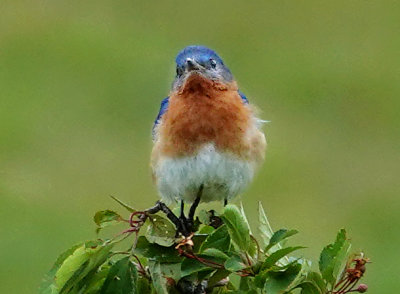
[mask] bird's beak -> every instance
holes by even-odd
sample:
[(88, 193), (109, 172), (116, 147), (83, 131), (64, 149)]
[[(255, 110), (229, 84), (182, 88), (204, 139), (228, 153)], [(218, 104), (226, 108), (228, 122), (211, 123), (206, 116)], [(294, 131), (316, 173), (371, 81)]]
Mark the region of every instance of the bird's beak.
[(199, 70), (203, 69), (203, 66), (201, 65), (193, 59), (191, 58), (187, 58), (185, 64), (186, 71), (190, 72), (191, 71), (195, 70)]

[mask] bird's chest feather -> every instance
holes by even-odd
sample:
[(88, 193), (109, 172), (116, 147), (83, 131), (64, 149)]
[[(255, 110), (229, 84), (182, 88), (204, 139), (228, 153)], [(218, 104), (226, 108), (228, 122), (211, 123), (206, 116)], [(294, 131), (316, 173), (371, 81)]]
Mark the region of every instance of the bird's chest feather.
[(161, 152), (165, 155), (172, 156), (185, 156), (194, 154), (203, 146), (209, 143), (213, 143), (217, 150), (226, 151), (239, 155), (246, 146), (244, 139), (247, 130), (251, 121), (251, 111), (242, 101), (235, 86), (229, 87), (217, 87), (211, 83), (203, 82), (194, 79), (184, 90), (178, 93), (172, 93), (170, 97), (170, 104), (168, 110), (163, 119), (162, 125), (160, 129), (160, 134), (163, 144)]

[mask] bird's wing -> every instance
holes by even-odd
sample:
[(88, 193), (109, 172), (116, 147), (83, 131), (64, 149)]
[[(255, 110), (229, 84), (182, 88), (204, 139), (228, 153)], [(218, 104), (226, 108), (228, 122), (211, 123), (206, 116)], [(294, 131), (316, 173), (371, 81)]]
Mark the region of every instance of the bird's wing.
[(245, 93), (243, 93), (239, 90), (238, 89), (238, 94), (239, 94), (244, 104), (248, 104), (249, 102), (247, 98), (244, 94)]
[[(260, 119), (256, 117), (255, 118), (256, 124), (259, 129), (261, 128), (263, 124), (268, 123), (271, 121), (265, 120)], [(249, 100), (247, 98), (244, 94), (244, 93), (239, 90), (238, 91), (238, 92), (244, 104), (249, 104)]]
[(165, 97), (161, 102), (161, 104), (159, 112), (154, 122), (152, 130), (152, 134), (153, 140), (155, 140), (157, 135), (157, 128), (161, 121), (163, 115), (164, 115), (168, 108), (169, 101), (169, 97)]

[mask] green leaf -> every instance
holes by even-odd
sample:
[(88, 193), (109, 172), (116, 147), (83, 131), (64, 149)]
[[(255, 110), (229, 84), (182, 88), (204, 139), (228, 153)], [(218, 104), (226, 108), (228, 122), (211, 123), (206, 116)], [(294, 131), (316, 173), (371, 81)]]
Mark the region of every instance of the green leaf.
[(221, 216), (224, 222), (228, 229), (229, 234), (232, 240), (239, 250), (245, 252), (248, 250), (250, 243), (250, 230), (245, 218), (240, 212), (238, 208), (234, 205), (229, 204), (225, 206), (223, 215)]
[(181, 272), (181, 263), (160, 263), (161, 272), (165, 278), (172, 279), (176, 282), (182, 277)]
[(211, 212), (204, 209), (203, 209), (201, 210), (200, 210), (198, 214), (197, 213), (200, 222), (205, 225), (210, 225), (211, 221), (212, 214)]
[(203, 234), (197, 233), (192, 238), (192, 240), (194, 244), (193, 249), (192, 247), (193, 252), (200, 252), (200, 249), (203, 243), (208, 236), (207, 234)]
[(326, 292), (321, 292), (321, 291), (314, 283), (307, 281), (302, 283), (296, 288), (301, 288), (301, 294), (322, 294)]
[(266, 281), (264, 287), (264, 291), (269, 294), (280, 294), (285, 293), (293, 281), (295, 280), (301, 269), (301, 264), (295, 263), (290, 265), (285, 271), (273, 272), (275, 271), (268, 272)]
[(306, 248), (301, 246), (296, 246), (294, 247), (289, 247), (281, 249), (280, 249), (276, 251), (266, 258), (262, 266), (262, 270), (265, 270), (270, 268), (276, 264), (279, 260), (292, 252), (299, 249)]
[(130, 260), (130, 256), (122, 258), (118, 261), (111, 267), (109, 271), (106, 279), (101, 289), (100, 294), (136, 294), (136, 283), (138, 276), (136, 267)]
[(200, 252), (201, 252), (208, 248), (216, 248), (224, 252), (228, 251), (230, 247), (230, 237), (228, 233), (228, 230), (226, 225), (222, 225), (210, 234), (205, 240), (200, 248)]
[[(214, 268), (203, 263), (193, 258), (186, 258), (182, 263), (181, 269), (182, 273), (182, 277), (184, 277), (193, 274), (193, 273), (212, 269), (213, 270)], [(222, 264), (229, 258), (225, 253), (217, 249), (213, 248), (208, 248), (201, 254), (197, 254), (198, 257), (215, 263)]]
[(248, 252), (253, 261), (258, 259), (260, 257), (259, 254), (259, 250), (258, 246), (259, 246), (255, 238), (251, 235), (250, 238), (250, 244), (248, 250)]
[(229, 257), (229, 256), (220, 250), (215, 248), (208, 248), (204, 250), (200, 256), (205, 257), (210, 257), (214, 258), (216, 262), (219, 262), (227, 260)]
[(145, 236), (140, 236), (138, 239), (135, 250), (133, 251), (137, 254), (149, 259), (150, 260), (155, 260), (161, 262), (181, 262), (184, 258), (180, 257), (177, 251), (173, 246), (169, 247), (159, 246), (161, 245), (149, 243)]
[(136, 293), (140, 294), (143, 293), (143, 294), (147, 293), (151, 293), (151, 286), (149, 280), (146, 278), (139, 278), (136, 283)]
[(163, 271), (162, 264), (158, 262), (152, 261), (150, 262), (149, 263), (149, 269), (152, 280), (152, 282), (157, 294), (169, 294), (169, 288), (174, 285), (175, 282), (174, 282), (173, 278), (166, 276), (164, 272)]
[(242, 260), (242, 258), (238, 255), (234, 254), (236, 255), (232, 255), (229, 259), (225, 261), (224, 266), (227, 270), (234, 272), (244, 269), (248, 267)]
[(117, 213), (115, 211), (109, 210), (102, 210), (104, 211), (99, 211), (95, 214), (93, 219), (96, 224), (97, 224), (98, 228), (97, 233), (102, 228), (115, 224), (121, 221), (122, 221), (122, 217)]
[(74, 253), (67, 258), (59, 269), (56, 274), (56, 284), (61, 294), (64, 293), (71, 293), (80, 289), (85, 286), (87, 282), (93, 277), (99, 268), (107, 259), (110, 255), (110, 252), (114, 244), (110, 242), (104, 242), (100, 240), (94, 241), (87, 242), (82, 246), (77, 249)]
[(91, 280), (86, 281), (85, 286), (85, 294), (98, 294), (100, 291), (107, 277), (109, 271), (111, 267), (111, 266), (108, 262), (104, 264), (99, 268), (99, 270), (89, 279)]
[(326, 291), (326, 285), (322, 278), (320, 274), (316, 272), (308, 272), (307, 275), (307, 281), (311, 282), (312, 283), (318, 288), (321, 293), (325, 293)]
[(202, 281), (200, 280), (205, 280), (211, 277), (211, 276), (215, 271), (215, 269), (213, 268), (211, 269), (210, 267), (210, 269), (202, 271), (199, 271), (197, 274), (197, 280)]
[(260, 201), (259, 203), (259, 225), (258, 229), (260, 234), (261, 240), (261, 247), (264, 248), (268, 245), (271, 238), (273, 234), (273, 232), (264, 210), (262, 205)]
[(61, 266), (67, 258), (75, 252), (78, 248), (82, 246), (82, 244), (77, 244), (72, 247), (61, 254), (59, 256), (51, 269), (45, 276), (39, 288), (39, 294), (54, 294), (58, 293), (57, 286), (56, 288), (55, 281), (55, 277), (56, 273)]
[(206, 265), (202, 263), (195, 259), (189, 258), (187, 258), (182, 262), (181, 267), (181, 273), (182, 277), (185, 277), (197, 272), (207, 270), (208, 270), (211, 268)]
[(319, 263), (319, 268), (323, 278), (327, 281), (333, 286), (336, 284), (336, 281), (341, 272), (346, 261), (348, 252), (350, 248), (350, 244), (346, 236), (346, 231), (342, 228), (338, 233), (335, 242), (325, 247), (321, 253)]
[(86, 250), (85, 245), (82, 245), (78, 248), (67, 258), (65, 260), (58, 270), (55, 276), (56, 278), (56, 286), (59, 291), (62, 289), (67, 282), (81, 266), (85, 264), (88, 260), (90, 256)]
[(137, 211), (132, 207), (120, 200), (114, 196), (110, 195), (110, 197), (126, 209), (130, 212), (132, 213)]
[(273, 234), (268, 245), (265, 249), (265, 253), (266, 252), (271, 248), (283, 240), (298, 233), (298, 231), (296, 230), (294, 230), (280, 229)]
[(302, 294), (326, 294), (326, 286), (320, 274), (315, 272), (310, 271), (310, 264), (303, 259), (302, 265), (302, 269), (295, 281), (291, 283), (291, 288), (287, 291), (290, 292), (298, 288), (301, 289)]
[(254, 285), (253, 278), (249, 277), (241, 277), (240, 280), (239, 286), (239, 290), (248, 292), (248, 291), (253, 289), (254, 287)]
[(219, 269), (215, 271), (208, 280), (208, 286), (211, 288), (216, 284), (227, 277), (231, 272), (225, 269)]
[(244, 210), (243, 204), (244, 203), (240, 202), (240, 212), (243, 217), (245, 221), (246, 225), (249, 229), (250, 234), (252, 234), (252, 233), (247, 217)]
[(168, 247), (174, 244), (175, 242), (176, 229), (174, 225), (167, 219), (158, 215), (149, 215), (149, 221), (150, 221), (146, 235), (146, 237), (150, 243), (154, 243), (158, 244), (162, 246)]
[(208, 235), (212, 233), (212, 232), (216, 229), (211, 226), (206, 225), (202, 225), (199, 230), (198, 233), (201, 234), (206, 234)]

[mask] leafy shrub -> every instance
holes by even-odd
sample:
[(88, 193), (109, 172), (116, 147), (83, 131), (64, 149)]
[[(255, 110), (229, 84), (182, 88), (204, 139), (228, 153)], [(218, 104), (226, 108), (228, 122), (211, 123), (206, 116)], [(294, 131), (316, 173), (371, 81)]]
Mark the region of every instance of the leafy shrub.
[[(127, 220), (115, 211), (107, 210), (97, 212), (94, 218), (98, 232), (107, 226), (124, 222), (129, 228), (111, 239), (100, 239), (75, 245), (60, 255), (50, 272), (46, 275), (40, 288), (41, 294), (88, 293), (118, 293), (122, 294), (133, 293), (212, 293), (216, 294), (229, 293), (269, 294), (288, 293), (317, 294), (341, 294), (351, 292), (365, 292), (368, 287), (364, 284), (356, 285), (365, 272), (365, 264), (369, 261), (360, 253), (349, 258), (350, 243), (344, 229), (340, 230), (335, 241), (324, 248), (321, 253), (319, 263), (319, 272), (312, 270), (310, 261), (291, 255), (303, 246), (286, 246), (288, 238), (299, 233), (295, 230), (280, 229), (273, 233), (263, 208), (259, 205), (258, 239), (253, 235), (242, 207), (227, 205), (218, 217), (214, 212), (201, 211), (196, 221), (196, 233), (186, 237), (177, 237), (174, 225), (166, 218), (158, 214), (150, 215), (138, 212), (120, 200), (115, 199), (132, 214)], [(128, 237), (132, 237), (127, 251), (116, 249), (125, 244)], [(219, 225), (215, 225), (215, 220), (222, 220)]]

